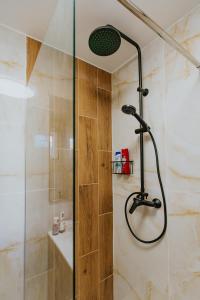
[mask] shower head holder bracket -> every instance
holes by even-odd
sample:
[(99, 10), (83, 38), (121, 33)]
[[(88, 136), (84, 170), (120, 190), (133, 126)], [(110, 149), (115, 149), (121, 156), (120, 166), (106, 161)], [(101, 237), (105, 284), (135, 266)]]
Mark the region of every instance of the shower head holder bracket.
[(149, 93), (149, 89), (146, 88), (144, 89), (140, 87), (138, 87), (137, 90), (139, 93), (140, 91), (145, 98)]

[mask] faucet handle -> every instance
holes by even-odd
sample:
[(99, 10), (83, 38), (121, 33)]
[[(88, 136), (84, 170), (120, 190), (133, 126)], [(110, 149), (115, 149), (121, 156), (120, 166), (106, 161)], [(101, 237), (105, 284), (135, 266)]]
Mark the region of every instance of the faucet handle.
[(162, 205), (160, 200), (156, 198), (151, 201), (145, 200), (143, 200), (139, 198), (134, 198), (133, 201), (133, 203), (129, 210), (130, 215), (131, 213), (132, 215), (134, 211), (135, 211), (138, 206), (144, 206), (153, 207), (157, 209), (161, 208), (161, 204)]
[(133, 203), (130, 209), (129, 208), (129, 213), (132, 214), (133, 214), (134, 210), (135, 211), (139, 204), (137, 203), (140, 201), (142, 201), (137, 198), (134, 198), (133, 201)]
[(162, 204), (160, 200), (156, 198), (152, 200), (153, 203), (155, 208), (159, 209), (160, 207), (161, 209)]

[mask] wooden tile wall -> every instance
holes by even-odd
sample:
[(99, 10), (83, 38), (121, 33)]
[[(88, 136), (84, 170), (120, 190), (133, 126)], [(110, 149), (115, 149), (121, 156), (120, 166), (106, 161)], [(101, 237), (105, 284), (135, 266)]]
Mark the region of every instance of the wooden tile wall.
[(112, 177), (111, 162), (112, 158), (111, 119), (111, 74), (108, 73), (80, 60), (77, 60), (76, 83), (76, 160), (76, 228), (76, 273), (77, 277), (76, 288), (76, 298), (79, 300), (113, 300), (113, 232)]

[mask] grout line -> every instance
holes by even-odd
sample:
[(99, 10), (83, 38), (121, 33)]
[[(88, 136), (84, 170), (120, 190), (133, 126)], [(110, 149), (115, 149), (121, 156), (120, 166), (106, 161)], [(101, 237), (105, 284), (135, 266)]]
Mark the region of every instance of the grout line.
[(107, 212), (99, 214), (99, 216), (110, 215), (108, 214), (113, 214), (113, 211), (109, 212)]
[(95, 249), (97, 250), (94, 250), (86, 254), (82, 255), (79, 256), (79, 259), (82, 258), (86, 257), (95, 253), (98, 253), (99, 249)]
[(98, 87), (97, 86), (97, 90), (102, 90), (111, 94), (112, 94), (112, 90), (108, 90), (104, 88)]
[(112, 278), (114, 273), (112, 273), (112, 274), (108, 276), (101, 280), (100, 279), (100, 283), (101, 283), (107, 280), (108, 279)]
[[(49, 270), (48, 268), (47, 270), (32, 276), (29, 277), (25, 280), (28, 281), (32, 280), (38, 277), (44, 276), (44, 275), (48, 274)], [(54, 269), (49, 269), (52, 270)]]
[(79, 187), (84, 186), (96, 185), (100, 184), (98, 182), (97, 183), (93, 183), (83, 184), (79, 184)]
[[(100, 244), (101, 239), (100, 241), (101, 234), (100, 236), (100, 208), (101, 206), (100, 201), (99, 184), (98, 187), (98, 224), (98, 250), (99, 248), (98, 257), (98, 284), (99, 285), (99, 284), (101, 277), (101, 264), (100, 260), (101, 256), (100, 254), (101, 250)], [(98, 68), (97, 75), (97, 163), (98, 163), (97, 168), (98, 182), (99, 182), (100, 175), (100, 171), (99, 160), (100, 162), (98, 149), (99, 145), (99, 95), (98, 91), (99, 81), (99, 70)], [(97, 292), (98, 297), (100, 297), (100, 286), (99, 286), (98, 285), (98, 290), (98, 294)]]
[(78, 117), (87, 118), (94, 120), (97, 120), (97, 116), (96, 118), (94, 117), (87, 116), (83, 115), (79, 115)]

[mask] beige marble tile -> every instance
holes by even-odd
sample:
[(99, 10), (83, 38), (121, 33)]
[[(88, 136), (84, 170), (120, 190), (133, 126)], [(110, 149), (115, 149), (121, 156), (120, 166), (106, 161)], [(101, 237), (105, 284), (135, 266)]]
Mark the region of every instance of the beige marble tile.
[(28, 241), (31, 239), (40, 238), (45, 236), (50, 228), (50, 224), (52, 224), (52, 219), (53, 217), (52, 212), (49, 205), (49, 191), (47, 190), (39, 190), (37, 191), (27, 192), (26, 195), (26, 240)]
[[(199, 75), (196, 69), (190, 67), (190, 74), (186, 77), (180, 77), (179, 74), (175, 75), (176, 71), (172, 72), (172, 66), (168, 66), (166, 69), (167, 84), (166, 82), (166, 98), (165, 111), (167, 128), (166, 126), (166, 159), (168, 174), (167, 180), (168, 180), (169, 187), (175, 191), (199, 191), (200, 181), (198, 166), (200, 162), (199, 159), (199, 137), (200, 137), (197, 126), (199, 118), (199, 105), (197, 100), (200, 90)], [(176, 65), (182, 75), (184, 71), (184, 64), (180, 60)]]
[(27, 179), (26, 190), (43, 189), (49, 187), (48, 176), (49, 178), (49, 153), (50, 149), (49, 122), (49, 111), (47, 110), (29, 106), (27, 110), (27, 115), (26, 138), (26, 177)]
[(19, 300), (23, 299), (23, 284), (24, 280), (23, 276), (24, 276), (23, 272), (24, 256), (23, 247), (24, 246), (20, 245), (19, 246), (13, 247), (8, 248), (1, 251), (0, 249), (0, 299), (5, 300), (9, 300), (14, 299)]
[[(119, 295), (117, 299), (132, 299), (133, 295), (137, 299), (147, 299), (149, 285), (151, 285), (151, 294), (154, 295), (154, 299), (168, 299), (168, 243), (166, 238), (160, 243), (155, 246), (145, 246), (137, 242), (130, 234), (125, 221), (124, 212), (125, 196), (123, 200), (120, 196), (114, 195), (114, 267), (116, 275), (117, 284), (115, 284), (115, 293)], [(135, 231), (140, 237), (148, 239), (155, 237), (161, 231), (162, 221), (162, 213), (159, 213), (152, 210), (148, 212), (143, 209), (139, 209), (135, 214), (130, 221)]]
[[(200, 149), (198, 128), (199, 118), (199, 105), (198, 101), (200, 89), (199, 80), (199, 72), (183, 57), (161, 41), (157, 39), (142, 49), (143, 61), (144, 87), (151, 89), (148, 97), (144, 99), (144, 118), (151, 127), (156, 139), (159, 151), (161, 171), (167, 199), (169, 224), (167, 234), (160, 243), (149, 248), (137, 243), (130, 234), (125, 223), (124, 212), (124, 205), (126, 197), (132, 192), (137, 190), (140, 182), (139, 150), (137, 138), (132, 131), (138, 123), (127, 116), (122, 116), (120, 111), (123, 104), (133, 104), (138, 110), (137, 79), (137, 67), (135, 59), (113, 75), (113, 150), (121, 149), (123, 145), (129, 147), (136, 166), (134, 176), (123, 178), (119, 176), (113, 176), (114, 204), (114, 262), (115, 274), (114, 295), (115, 299), (125, 300), (136, 299), (165, 299), (175, 300), (198, 299), (199, 291), (199, 224), (200, 206), (199, 189), (200, 185), (199, 168), (199, 149)], [(198, 6), (187, 16), (183, 18), (169, 29), (170, 33), (196, 57), (200, 59), (200, 37), (199, 33), (200, 7)], [(137, 233), (144, 237), (149, 238), (158, 234), (162, 228), (163, 222), (163, 210), (155, 211), (141, 208), (136, 211), (131, 223)], [(156, 174), (154, 153), (150, 140), (145, 136), (145, 179), (147, 192), (153, 197), (160, 197), (159, 187)]]
[(26, 281), (25, 296), (27, 300), (48, 300), (48, 272), (44, 273), (43, 273)]
[(1, 25), (0, 28), (0, 40), (3, 41), (0, 46), (0, 74), (1, 78), (7, 78), (21, 82), (21, 83), (25, 83), (26, 54), (26, 40), (24, 35), (16, 33)]
[(68, 99), (72, 100), (73, 96), (73, 68), (73, 62), (70, 56), (58, 51), (43, 44), (41, 48), (34, 67), (29, 83), (29, 87), (34, 91), (34, 97), (28, 101), (31, 106), (38, 106), (42, 108), (48, 109), (52, 109), (51, 98), (55, 97)]
[(45, 45), (42, 45), (41, 47), (30, 78), (29, 81), (28, 85), (34, 92), (34, 97), (28, 100), (28, 105), (34, 107), (39, 107), (45, 109), (50, 109), (51, 107), (51, 97), (49, 96), (53, 96), (53, 79), (54, 81), (53, 74), (53, 52), (51, 48)]
[(48, 241), (47, 234), (46, 236), (29, 240), (30, 241), (26, 241), (25, 248), (26, 249), (25, 254), (25, 277), (26, 279), (30, 279), (31, 277), (36, 276), (47, 271), (48, 271)]
[(179, 216), (173, 216), (169, 218), (169, 242), (170, 246), (169, 251), (169, 271), (171, 299), (174, 300), (185, 300), (189, 299), (194, 300), (198, 299), (199, 295), (199, 291), (200, 279), (199, 248), (200, 243), (199, 236), (199, 228), (200, 224), (199, 220), (199, 216), (181, 215)]
[(0, 252), (4, 250), (5, 248), (15, 246), (13, 245), (18, 245), (23, 242), (24, 238), (24, 230), (25, 208), (25, 195), (24, 193), (18, 194), (13, 194), (0, 194), (1, 213), (0, 222), (1, 233), (0, 244)]
[[(1, 142), (0, 155), (1, 159), (0, 164), (0, 188), (1, 192), (0, 197), (1, 208), (0, 217), (1, 236), (0, 241), (0, 299), (10, 300), (12, 299), (21, 300), (23, 297), (23, 278), (24, 250), (23, 246), (24, 232), (25, 206), (25, 197), (24, 193), (25, 189), (25, 139), (24, 135), (25, 125), (26, 100), (8, 96), (1, 94), (0, 99), (1, 112), (0, 113), (0, 136)], [(23, 84), (25, 84), (26, 50), (26, 42), (25, 37), (0, 25), (0, 77), (6, 79)]]
[(0, 151), (1, 160), (0, 169), (0, 185), (1, 193), (18, 192), (24, 192), (24, 179), (25, 173), (24, 171), (25, 165), (24, 133), (24, 127), (20, 125), (10, 123), (2, 122), (0, 125), (0, 137), (2, 144)]

